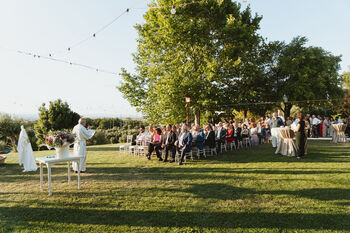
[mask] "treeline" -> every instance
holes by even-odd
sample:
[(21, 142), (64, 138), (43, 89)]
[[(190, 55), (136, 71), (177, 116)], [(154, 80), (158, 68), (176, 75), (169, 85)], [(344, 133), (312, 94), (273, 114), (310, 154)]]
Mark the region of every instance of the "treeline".
[[(45, 145), (45, 137), (48, 135), (49, 131), (53, 131), (65, 129), (70, 130), (77, 124), (79, 119), (81, 116), (71, 110), (67, 102), (66, 103), (59, 99), (58, 100), (50, 102), (48, 108), (43, 104), (39, 109), (39, 120), (35, 121), (26, 121), (6, 115), (0, 115), (0, 150), (11, 149), (15, 151), (21, 129), (21, 125), (24, 125), (31, 143), (33, 150), (43, 150), (47, 149)], [(140, 126), (146, 124), (146, 122), (141, 120), (110, 118), (103, 118), (93, 119), (87, 118), (87, 125), (96, 131), (96, 133), (92, 140), (88, 140), (88, 145), (97, 145), (115, 143), (125, 142), (128, 135), (132, 135), (137, 136)]]

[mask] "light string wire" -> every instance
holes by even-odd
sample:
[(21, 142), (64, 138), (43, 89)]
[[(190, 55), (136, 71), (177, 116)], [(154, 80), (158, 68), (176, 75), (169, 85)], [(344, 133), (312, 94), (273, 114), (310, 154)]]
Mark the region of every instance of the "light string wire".
[(56, 62), (67, 64), (73, 66), (75, 66), (87, 69), (92, 70), (103, 73), (114, 75), (119, 75), (119, 73), (96, 67), (79, 63), (66, 60), (52, 57), (53, 56), (47, 56), (36, 53), (26, 51), (7, 48), (3, 46), (0, 46), (0, 49), (7, 50), (7, 51), (12, 52), (23, 55), (33, 57), (33, 58), (44, 59)]
[(289, 103), (293, 104), (300, 103), (309, 103), (324, 102), (335, 101), (344, 100), (344, 98), (336, 98), (334, 99), (318, 99), (312, 100), (294, 101), (290, 101), (282, 102), (284, 101), (270, 102), (252, 102), (232, 104), (217, 105), (220, 107), (232, 107), (236, 106), (253, 105), (265, 105), (274, 104), (278, 104), (285, 103), (283, 104)]
[(132, 7), (134, 8), (128, 8), (108, 23), (104, 25), (94, 32), (87, 37), (73, 44), (67, 48), (67, 50), (48, 53), (48, 56), (37, 53), (27, 52), (29, 51), (10, 49), (0, 45), (0, 48), (13, 52), (24, 55), (31, 56), (35, 58), (41, 58), (57, 62), (63, 63), (80, 67), (92, 70), (99, 72), (115, 75), (120, 75), (116, 72), (114, 72), (87, 65), (53, 57), (56, 54), (69, 51), (68, 52), (77, 47), (90, 40), (91, 39), (95, 38), (97, 34), (101, 33), (121, 18), (125, 14), (130, 12), (130, 9), (136, 10), (145, 9), (163, 9), (168, 8), (168, 9), (177, 7), (181, 7), (194, 4), (206, 2), (209, 0), (201, 0), (185, 3), (169, 6), (153, 6), (142, 8)]

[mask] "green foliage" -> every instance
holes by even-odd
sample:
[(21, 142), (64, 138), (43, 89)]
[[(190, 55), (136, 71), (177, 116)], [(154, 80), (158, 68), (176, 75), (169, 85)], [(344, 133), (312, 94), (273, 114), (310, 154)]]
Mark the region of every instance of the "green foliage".
[(10, 117), (12, 116), (6, 115), (0, 115), (0, 139), (2, 139), (5, 143), (9, 142), (8, 143), (13, 150), (16, 151), (16, 148), (21, 128), (22, 121), (18, 119), (14, 119)]
[(104, 130), (97, 130), (95, 134), (92, 138), (93, 139), (88, 140), (87, 143), (89, 145), (99, 145), (108, 144), (109, 142), (107, 138), (106, 133)]
[(49, 108), (46, 108), (45, 103), (39, 108), (39, 120), (35, 124), (35, 135), (38, 140), (37, 143), (40, 144), (45, 143), (45, 138), (49, 131), (53, 131), (65, 129), (71, 129), (77, 124), (80, 117), (79, 115), (71, 110), (67, 102), (63, 102), (59, 99), (54, 101), (50, 101)]
[(0, 141), (0, 151), (7, 149), (8, 149), (8, 146), (6, 142), (2, 141)]
[[(307, 39), (304, 37), (296, 37), (288, 45), (283, 45), (279, 55), (276, 58), (275, 67), (272, 67), (272, 73), (270, 83), (274, 84), (271, 89), (271, 100), (274, 96), (276, 101), (283, 101), (283, 94), (291, 101), (302, 101), (295, 104), (303, 108), (307, 111), (313, 108), (328, 107), (340, 102), (338, 99), (343, 97), (343, 91), (341, 87), (341, 78), (339, 74), (341, 57), (332, 55), (331, 53), (319, 47), (306, 47)], [(288, 117), (292, 106), (291, 103), (285, 103), (285, 111)], [(325, 100), (317, 102), (311, 100)], [(310, 102), (305, 101), (310, 100)]]
[[(135, 25), (139, 35), (138, 42), (138, 51), (133, 55), (136, 66), (136, 74), (131, 74), (122, 68), (123, 82), (118, 88), (127, 100), (140, 111), (142, 111), (151, 123), (173, 123), (184, 122), (186, 118), (185, 95), (191, 95), (191, 108), (195, 113), (215, 110), (222, 100), (227, 100), (227, 94), (233, 92), (231, 88), (235, 86), (233, 78), (239, 77), (242, 70), (246, 70), (249, 63), (248, 55), (254, 49), (261, 39), (256, 32), (259, 28), (260, 16), (252, 17), (249, 7), (241, 12), (241, 4), (227, 0), (218, 1), (214, 0), (209, 0), (193, 4), (183, 5), (176, 8), (177, 14), (171, 15), (168, 8), (151, 8), (144, 16), (146, 22), (142, 25)], [(174, 3), (167, 0), (160, 0), (151, 4), (151, 6), (161, 5), (170, 7)], [(175, 3), (180, 5), (189, 1), (182, 0)]]
[(340, 111), (341, 117), (345, 118), (350, 117), (350, 91), (347, 91), (344, 99), (342, 103)]
[(342, 76), (342, 83), (345, 88), (349, 90), (350, 90), (350, 71), (348, 72), (344, 72)]

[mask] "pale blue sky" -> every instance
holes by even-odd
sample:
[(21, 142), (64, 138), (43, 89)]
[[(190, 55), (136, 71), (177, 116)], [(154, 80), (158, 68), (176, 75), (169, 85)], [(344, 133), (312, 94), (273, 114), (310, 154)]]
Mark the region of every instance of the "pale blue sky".
[[(0, 45), (9, 48), (27, 50), (45, 55), (66, 49), (72, 44), (86, 37), (123, 12), (127, 7), (132, 9), (129, 13), (123, 16), (115, 23), (96, 37), (68, 53), (57, 53), (57, 57), (101, 68), (119, 73), (122, 66), (132, 71), (134, 67), (131, 54), (135, 51), (137, 34), (133, 26), (143, 21), (142, 15), (146, 10), (133, 8), (144, 8), (150, 0), (131, 0), (127, 1), (113, 0), (0, 0)], [(121, 116), (133, 116), (138, 115), (122, 97), (115, 87), (120, 81), (120, 77), (45, 60), (21, 55), (0, 48), (0, 79), (1, 83), (0, 96), (0, 112), (17, 113), (36, 113), (41, 103), (60, 98), (68, 102), (73, 110), (84, 115), (99, 114)], [(271, 40), (284, 40), (288, 42), (297, 35), (308, 36), (310, 45), (320, 46), (336, 55), (343, 54), (342, 70), (345, 71), (350, 64), (350, 48), (348, 44), (350, 36), (349, 24), (350, 0), (248, 0), (253, 10), (263, 16), (261, 27), (261, 34)]]

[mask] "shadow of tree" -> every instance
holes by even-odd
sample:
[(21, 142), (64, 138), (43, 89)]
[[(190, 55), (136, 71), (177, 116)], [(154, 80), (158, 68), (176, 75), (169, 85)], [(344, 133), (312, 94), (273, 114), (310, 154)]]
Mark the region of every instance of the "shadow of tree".
[[(129, 226), (175, 227), (192, 227), (211, 228), (215, 227), (220, 229), (239, 228), (267, 228), (290, 229), (297, 229), (336, 230), (350, 230), (350, 223), (349, 221), (350, 215), (344, 214), (318, 214), (288, 213), (258, 213), (254, 212), (250, 213), (246, 212), (241, 213), (207, 212), (186, 212), (156, 211), (118, 210), (114, 209), (110, 210), (81, 209), (61, 208), (45, 208), (7, 207), (0, 207), (0, 211), (8, 225), (15, 224), (19, 225), (34, 221), (73, 224), (107, 225), (116, 226), (126, 225)], [(20, 221), (11, 222), (7, 219), (16, 219)]]

